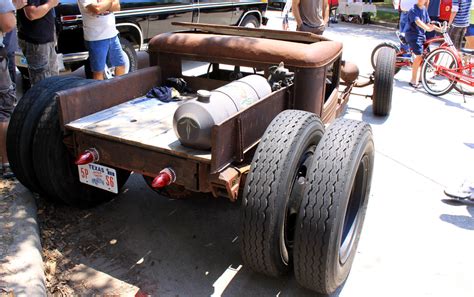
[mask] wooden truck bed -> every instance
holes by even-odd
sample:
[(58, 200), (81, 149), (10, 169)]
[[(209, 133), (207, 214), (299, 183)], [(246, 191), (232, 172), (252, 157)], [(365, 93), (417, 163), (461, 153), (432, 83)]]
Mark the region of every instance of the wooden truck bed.
[(192, 149), (182, 146), (174, 133), (172, 124), (174, 112), (183, 101), (164, 103), (154, 98), (140, 97), (129, 101), (93, 114), (79, 119), (67, 124), (67, 129), (102, 138), (175, 155), (179, 155), (188, 158), (203, 162), (210, 163), (211, 157), (211, 152)]

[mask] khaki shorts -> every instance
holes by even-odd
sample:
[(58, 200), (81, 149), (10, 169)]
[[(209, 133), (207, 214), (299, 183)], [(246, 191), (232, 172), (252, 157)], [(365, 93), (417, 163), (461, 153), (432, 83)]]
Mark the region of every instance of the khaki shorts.
[(14, 108), (15, 98), (16, 98), (15, 89), (12, 83), (9, 73), (8, 66), (8, 62), (6, 58), (1, 58), (0, 67), (0, 122), (7, 122), (10, 118)]

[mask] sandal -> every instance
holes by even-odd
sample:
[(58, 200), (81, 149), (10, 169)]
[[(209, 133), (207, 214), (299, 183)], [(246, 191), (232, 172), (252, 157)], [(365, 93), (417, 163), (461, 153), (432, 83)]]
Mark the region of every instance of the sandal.
[(419, 84), (414, 84), (410, 82), (409, 81), (409, 85), (415, 89), (418, 89), (419, 88)]
[(11, 170), (9, 163), (6, 163), (2, 164), (2, 173), (1, 178), (4, 179), (11, 179), (15, 177), (14, 173)]

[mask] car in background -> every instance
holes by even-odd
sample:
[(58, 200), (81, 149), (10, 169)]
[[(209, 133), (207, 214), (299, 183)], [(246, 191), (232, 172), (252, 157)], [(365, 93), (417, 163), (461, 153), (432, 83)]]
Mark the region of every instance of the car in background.
[[(188, 22), (251, 27), (259, 27), (267, 21), (265, 14), (267, 7), (267, 0), (232, 0), (228, 1), (210, 0), (120, 0), (121, 11), (115, 12), (117, 29), (120, 33), (119, 36), (126, 59), (127, 72), (136, 70), (138, 65), (136, 50), (146, 50), (148, 41), (156, 35), (178, 29), (172, 26), (172, 22)], [(76, 0), (60, 0), (60, 4), (55, 8), (58, 39), (57, 49), (60, 59), (60, 65), (64, 65), (65, 70), (73, 71), (84, 65), (86, 66), (86, 75), (90, 75), (88, 59), (88, 52), (85, 47), (83, 38), (82, 19)], [(16, 56), (17, 65), (24, 78), (28, 75), (26, 60), (20, 51)], [(108, 78), (113, 77), (113, 68), (105, 71)]]

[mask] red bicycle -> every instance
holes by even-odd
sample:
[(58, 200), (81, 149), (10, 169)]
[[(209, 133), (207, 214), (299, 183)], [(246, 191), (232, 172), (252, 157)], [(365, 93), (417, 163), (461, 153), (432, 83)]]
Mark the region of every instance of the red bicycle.
[(462, 49), (459, 51), (455, 48), (451, 39), (447, 33), (447, 24), (445, 23), (442, 28), (445, 38), (445, 44), (431, 52), (424, 60), (422, 67), (422, 82), (423, 86), (428, 93), (436, 96), (440, 96), (450, 92), (453, 88), (465, 95), (474, 95), (474, 49)]
[[(371, 56), (371, 63), (374, 70), (376, 67), (376, 62), (378, 53), (380, 49), (386, 47), (393, 48), (396, 52), (396, 61), (395, 74), (399, 72), (402, 67), (411, 67), (413, 62), (413, 53), (411, 49), (407, 51), (403, 48), (409, 48), (409, 46), (403, 35), (398, 30), (396, 33), (399, 40), (403, 47), (400, 46), (394, 42), (390, 41), (384, 42), (376, 46), (373, 50)], [(445, 36), (437, 36), (426, 41), (423, 46), (423, 59), (435, 48), (445, 45)], [(441, 25), (439, 22), (431, 22), (434, 24)]]

